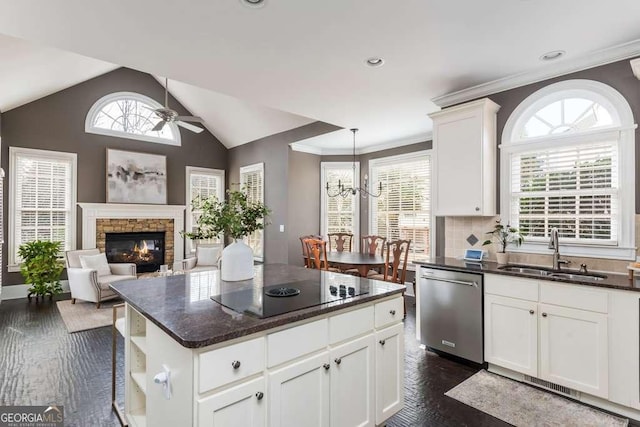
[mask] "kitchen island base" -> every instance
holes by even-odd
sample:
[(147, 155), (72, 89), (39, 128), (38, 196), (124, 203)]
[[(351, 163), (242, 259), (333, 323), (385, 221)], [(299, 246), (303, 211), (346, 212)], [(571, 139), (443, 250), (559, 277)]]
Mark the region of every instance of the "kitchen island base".
[(125, 412), (131, 425), (136, 426), (300, 426), (367, 426), (380, 425), (404, 406), (404, 359), (403, 298), (396, 294), (282, 326), (201, 348), (186, 348), (127, 303), (125, 353), (126, 351)]

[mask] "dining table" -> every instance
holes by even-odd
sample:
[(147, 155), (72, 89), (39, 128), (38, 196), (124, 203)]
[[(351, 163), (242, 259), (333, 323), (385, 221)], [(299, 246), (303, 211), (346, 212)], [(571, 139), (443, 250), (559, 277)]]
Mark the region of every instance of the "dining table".
[(344, 251), (340, 252), (336, 251), (326, 253), (329, 265), (334, 266), (343, 271), (349, 269), (357, 269), (360, 277), (367, 277), (368, 272), (371, 270), (381, 270), (385, 264), (385, 257), (375, 254), (368, 254), (357, 252), (348, 252)]

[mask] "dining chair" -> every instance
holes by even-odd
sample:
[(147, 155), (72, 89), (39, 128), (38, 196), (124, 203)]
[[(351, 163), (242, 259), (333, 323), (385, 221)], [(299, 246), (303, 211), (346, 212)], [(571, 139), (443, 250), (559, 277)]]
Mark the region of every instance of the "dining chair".
[(343, 251), (351, 252), (352, 248), (353, 234), (349, 233), (328, 233), (327, 235), (329, 243), (329, 251), (333, 250), (334, 247), (337, 252), (345, 252)]
[[(386, 237), (374, 235), (370, 235), (368, 236), (363, 236), (361, 239), (360, 253), (368, 255), (377, 255), (384, 256), (384, 249), (386, 240)], [(344, 271), (345, 273), (359, 276), (359, 269), (348, 269)], [(377, 269), (372, 269), (368, 271), (367, 276), (368, 277), (382, 273)]]
[[(408, 259), (408, 256), (411, 240), (394, 240), (386, 243), (386, 252), (385, 265), (383, 274), (379, 274), (368, 276), (368, 278), (386, 281), (401, 284), (405, 284)], [(404, 316), (406, 316), (406, 299), (404, 299), (404, 293), (403, 291), (404, 311)]]
[(327, 256), (327, 241), (313, 238), (308, 238), (303, 240), (303, 242), (306, 246), (308, 255), (307, 262), (307, 267), (310, 268), (320, 269), (328, 271), (339, 272), (340, 270), (336, 268), (329, 267)]
[(308, 255), (308, 249), (306, 243), (303, 241), (306, 239), (310, 239), (323, 240), (322, 236), (318, 235), (312, 235), (314, 234), (310, 235), (304, 235), (299, 237), (301, 244), (302, 248), (303, 262), (305, 267), (308, 267), (309, 256)]

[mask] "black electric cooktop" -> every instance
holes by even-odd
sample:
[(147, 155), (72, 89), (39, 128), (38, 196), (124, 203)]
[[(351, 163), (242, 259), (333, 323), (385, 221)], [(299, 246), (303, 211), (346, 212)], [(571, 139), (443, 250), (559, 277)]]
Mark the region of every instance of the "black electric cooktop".
[(368, 293), (368, 287), (361, 286), (360, 282), (347, 284), (321, 285), (316, 281), (309, 280), (292, 282), (277, 285), (247, 289), (211, 296), (212, 300), (239, 313), (252, 315), (261, 318), (266, 318), (347, 298)]

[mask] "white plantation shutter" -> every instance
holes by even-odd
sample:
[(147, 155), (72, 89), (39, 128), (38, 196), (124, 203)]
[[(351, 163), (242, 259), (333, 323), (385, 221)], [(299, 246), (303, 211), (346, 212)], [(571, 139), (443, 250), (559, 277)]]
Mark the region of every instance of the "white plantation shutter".
[(409, 260), (427, 260), (431, 252), (430, 242), (431, 238), (431, 156), (427, 154), (413, 153), (412, 154), (374, 160), (370, 162), (371, 180), (371, 186), (375, 186), (378, 182), (382, 183), (383, 188), (381, 197), (370, 199), (371, 218), (370, 223), (371, 234), (380, 235), (386, 237), (388, 241), (400, 239), (411, 240)]
[(21, 244), (35, 240), (46, 240), (62, 243), (62, 251), (75, 248), (75, 216), (76, 154), (37, 150), (21, 149), (10, 147), (11, 214), (10, 219), (10, 265), (16, 266), (20, 261), (17, 254), (18, 249)]
[(568, 242), (587, 244), (617, 244), (618, 239), (619, 183), (618, 173), (619, 165), (617, 141), (611, 141), (553, 148), (533, 152), (515, 153), (511, 155), (511, 219), (513, 225), (520, 228), (527, 236), (527, 240), (548, 240), (551, 228), (557, 227), (561, 238)]
[[(250, 202), (257, 202), (264, 203), (264, 163), (260, 163), (240, 168), (240, 179), (241, 187), (245, 189)], [(245, 238), (245, 242), (252, 248), (255, 260), (264, 261), (264, 230), (258, 230)]]
[[(360, 182), (354, 182), (354, 171), (352, 162), (324, 162), (322, 165), (321, 192), (322, 196), (321, 218), (321, 234), (326, 237), (327, 234), (340, 232), (353, 234), (352, 250), (355, 251), (359, 250), (359, 202), (360, 194), (352, 195), (350, 194), (346, 197), (339, 196), (333, 197), (328, 197), (326, 187), (328, 182), (333, 195), (335, 192), (339, 181), (346, 188), (359, 186)], [(356, 162), (356, 180), (359, 175), (359, 164)], [(309, 234), (313, 234), (313, 230), (309, 230)], [(331, 249), (335, 251), (335, 243)]]
[[(197, 197), (206, 198), (216, 196), (219, 200), (223, 200), (224, 196), (224, 171), (220, 170), (186, 166), (187, 192), (187, 219), (186, 230), (196, 231), (197, 225), (197, 221), (201, 214), (201, 210), (191, 210), (193, 200)], [(195, 252), (195, 246), (191, 240), (187, 238), (186, 243), (186, 248), (187, 254)], [(216, 239), (211, 239), (205, 243), (220, 243), (220, 238)]]

